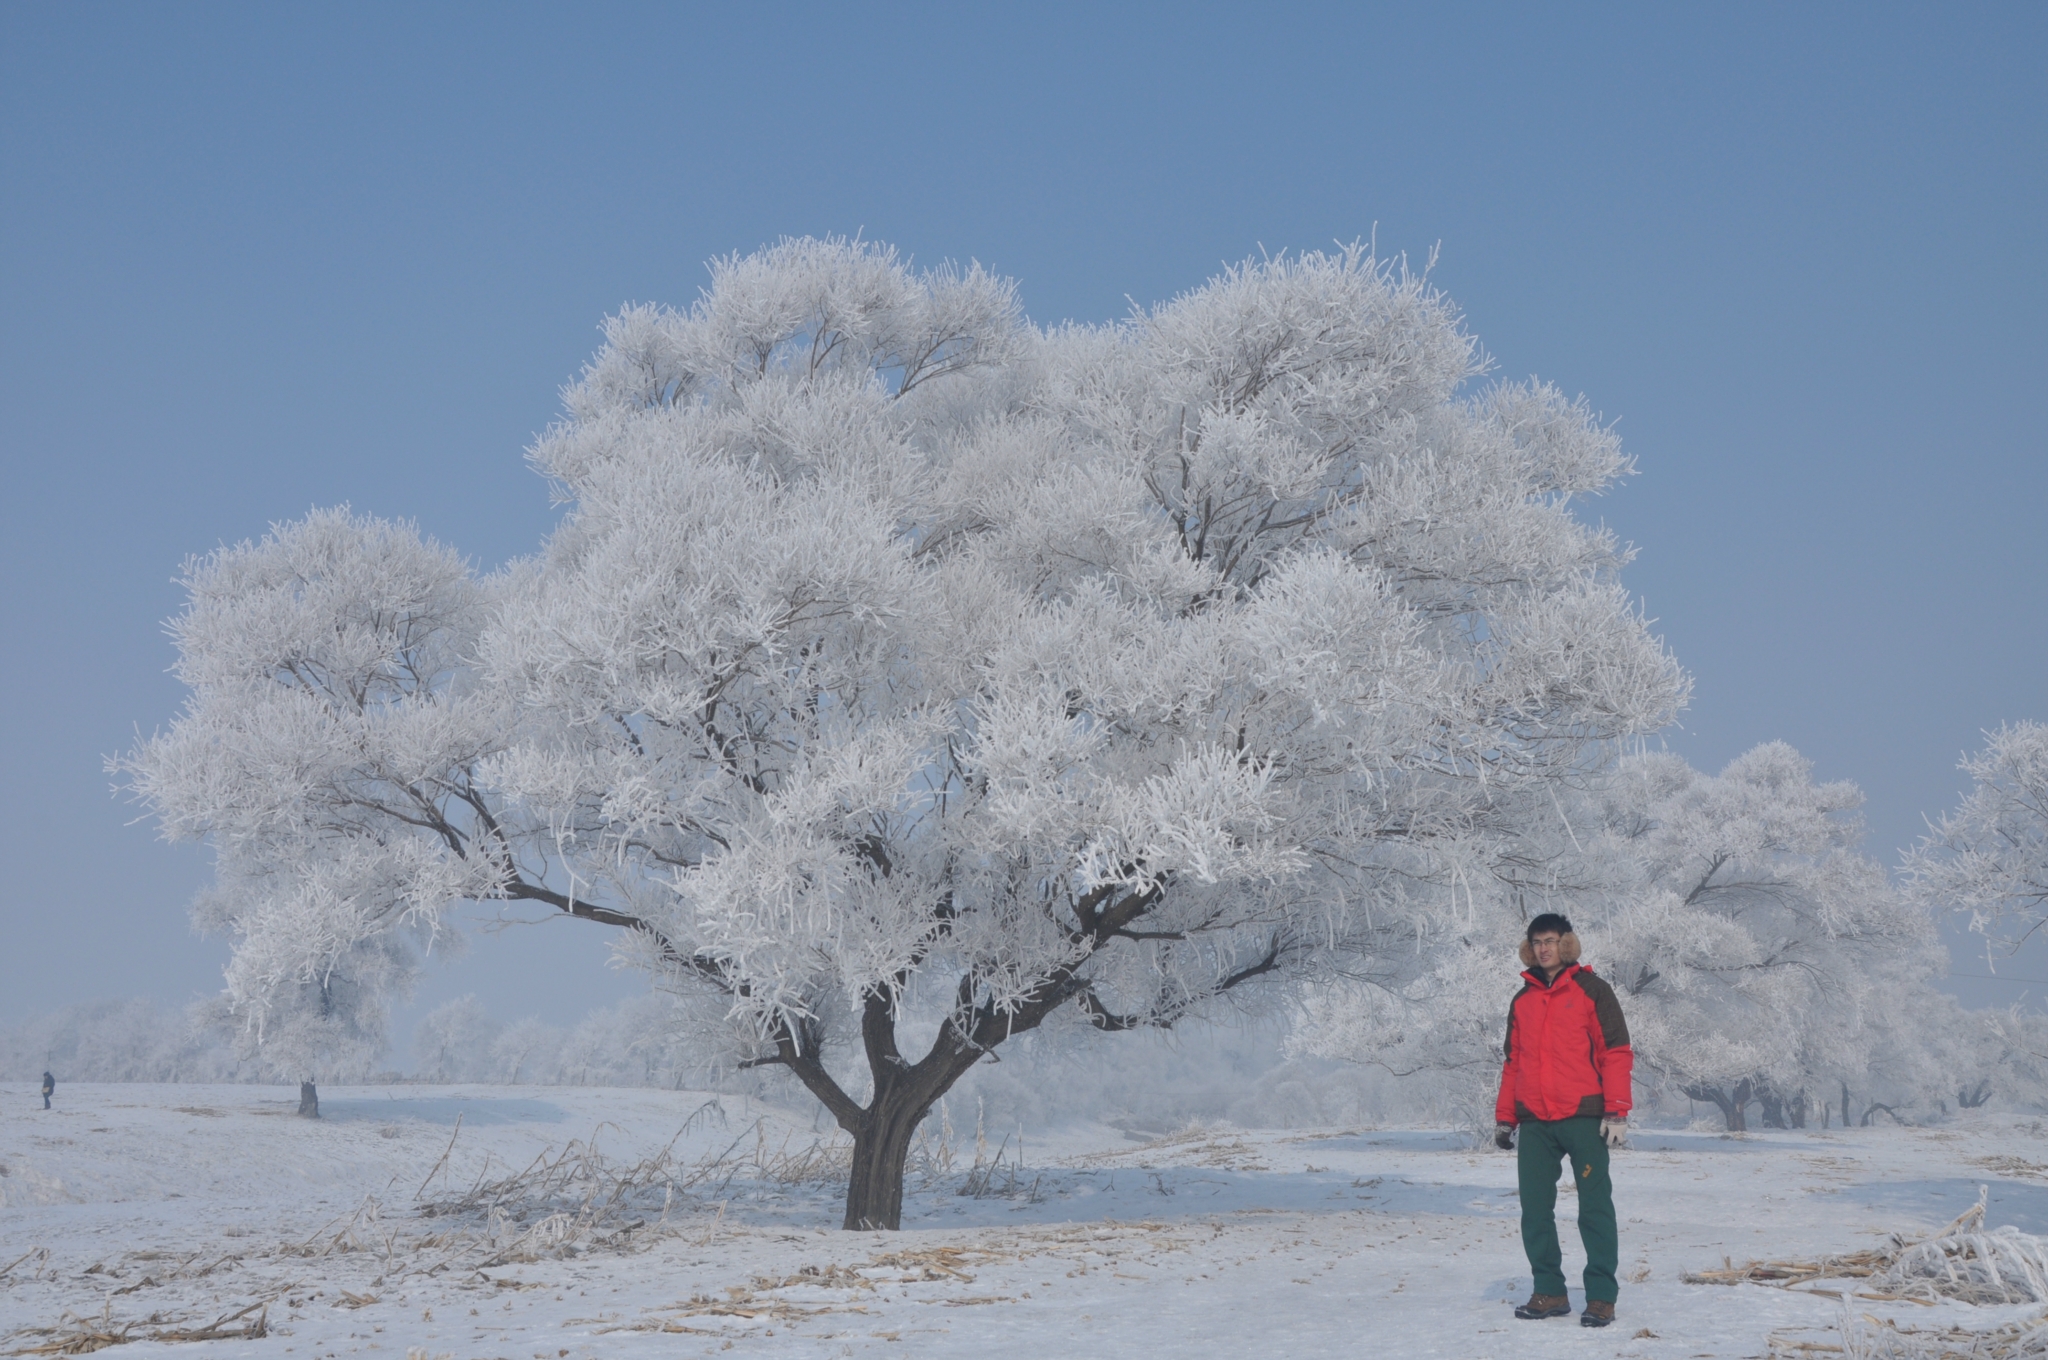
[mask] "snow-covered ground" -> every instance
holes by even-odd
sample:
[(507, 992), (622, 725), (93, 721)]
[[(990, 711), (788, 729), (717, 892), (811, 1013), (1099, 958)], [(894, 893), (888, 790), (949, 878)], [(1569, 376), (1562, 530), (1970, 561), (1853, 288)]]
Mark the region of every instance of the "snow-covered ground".
[[(1990, 1222), (2048, 1234), (2048, 1125), (2023, 1117), (1976, 1114), (1939, 1128), (1748, 1134), (1643, 1131), (1615, 1163), (1625, 1281), (1617, 1326), (1590, 1334), (1566, 1319), (1524, 1324), (1509, 1310), (1531, 1287), (1519, 1245), (1512, 1159), (1451, 1133), (1386, 1130), (1196, 1131), (1156, 1138), (1095, 1125), (1027, 1135), (987, 1130), (978, 1170), (973, 1111), (949, 1110), (954, 1139), (921, 1146), (902, 1233), (841, 1233), (831, 1131), (802, 1114), (728, 1097), (646, 1090), (410, 1086), (326, 1089), (319, 1123), (294, 1118), (295, 1091), (243, 1086), (64, 1085), (49, 1113), (26, 1086), (0, 1088), (0, 1352), (55, 1346), (85, 1330), (130, 1338), (120, 1355), (530, 1357), (732, 1355), (975, 1357), (1003, 1351), (1046, 1356), (1759, 1356), (1772, 1332), (1821, 1340), (1842, 1305), (1807, 1292), (1682, 1284), (1681, 1272), (1743, 1259), (1856, 1249), (1949, 1220), (1990, 1186)], [(1993, 1321), (1996, 1310), (1856, 1303), (1859, 1312)], [(264, 1317), (264, 1338), (179, 1343), (142, 1338), (205, 1328), (227, 1334)], [(1577, 1240), (1565, 1227), (1576, 1305)], [(542, 1169), (491, 1190), (542, 1157)]]

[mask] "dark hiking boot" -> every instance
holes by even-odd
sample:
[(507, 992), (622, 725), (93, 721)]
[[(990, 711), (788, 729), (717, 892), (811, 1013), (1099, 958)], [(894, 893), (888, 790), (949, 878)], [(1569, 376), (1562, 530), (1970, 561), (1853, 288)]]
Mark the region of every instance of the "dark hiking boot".
[(1516, 1318), (1526, 1320), (1542, 1319), (1569, 1315), (1570, 1309), (1568, 1297), (1561, 1295), (1549, 1295), (1533, 1292), (1527, 1303), (1516, 1307), (1514, 1314)]
[(1605, 1327), (1615, 1320), (1615, 1305), (1612, 1301), (1589, 1300), (1580, 1316), (1580, 1325), (1587, 1327)]

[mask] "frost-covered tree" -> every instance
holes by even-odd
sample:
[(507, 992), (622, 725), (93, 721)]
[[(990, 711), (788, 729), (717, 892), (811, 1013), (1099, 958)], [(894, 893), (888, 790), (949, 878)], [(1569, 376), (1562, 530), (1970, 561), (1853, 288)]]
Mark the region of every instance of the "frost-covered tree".
[(478, 581), (457, 555), (422, 538), (408, 525), (352, 516), (345, 508), (314, 513), (265, 537), (187, 561), (183, 577), (189, 605), (171, 626), (180, 653), (176, 673), (192, 692), (179, 719), (112, 766), (155, 815), (166, 838), (207, 840), (216, 855), (216, 882), (193, 909), (199, 928), (233, 940), (222, 1018), (236, 1030), (243, 1054), (302, 1086), (302, 1113), (318, 1113), (313, 1083), (322, 1073), (361, 1071), (385, 1046), (390, 1001), (404, 994), (449, 902), (513, 894), (522, 888), (511, 842), (497, 830), (475, 771), (503, 743), (504, 706), (468, 685), (466, 666), (500, 581)]
[(1965, 1108), (1981, 1107), (1995, 1098), (2010, 1106), (2038, 1108), (2048, 1101), (2048, 1016), (2016, 1006), (2007, 1009), (1963, 1016), (1961, 1052), (1947, 1065), (1944, 1074), (1958, 1104)]
[(1585, 960), (1614, 985), (1628, 1018), (1638, 1078), (1718, 1107), (1730, 1129), (1746, 1128), (1749, 1106), (1760, 1105), (1767, 1125), (1803, 1125), (1838, 1084), (1880, 1074), (1890, 1090), (1915, 1089), (1932, 1104), (1940, 1084), (1926, 1058), (1938, 1032), (1903, 1020), (1942, 1000), (1928, 985), (1939, 959), (1930, 916), (1894, 891), (1881, 865), (1859, 854), (1861, 794), (1850, 782), (1815, 783), (1809, 763), (1787, 744), (1757, 746), (1713, 777), (1664, 752), (1629, 755), (1610, 775), (1558, 800), (1553, 821), (1533, 820), (1501, 859), (1468, 929), (1442, 936), (1411, 970), (1311, 994), (1296, 1043), (1297, 1051), (1378, 1063), (1398, 1071), (1423, 1073), (1470, 1106), (1496, 1077), (1506, 1005), (1515, 985), (1514, 944), (1532, 910), (1563, 910), (1584, 941)]
[(1922, 899), (1937, 907), (1971, 911), (1974, 926), (2011, 949), (2048, 922), (2048, 724), (2021, 721), (1990, 733), (1983, 751), (1964, 757), (1959, 766), (1974, 780), (1974, 787), (1907, 857), (1905, 871)]
[[(627, 309), (532, 456), (570, 509), (537, 566), (488, 590), (497, 611), (476, 633), (474, 695), (446, 669), (396, 692), (385, 708), (483, 715), (484, 728), (399, 778), (344, 761), (323, 783), (370, 787), (338, 841), (412, 844), (442, 872), (388, 919), (463, 895), (535, 898), (615, 926), (667, 986), (708, 996), (751, 1064), (786, 1068), (854, 1138), (847, 1227), (896, 1226), (911, 1132), (942, 1094), (1003, 1042), (1060, 1016), (1107, 1031), (1171, 1024), (1220, 996), (1351, 954), (1409, 945), (1453, 909), (1460, 874), (1623, 739), (1669, 721), (1686, 684), (1614, 578), (1627, 553), (1570, 509), (1629, 470), (1615, 438), (1582, 407), (1535, 383), (1465, 389), (1483, 368), (1453, 309), (1425, 283), (1358, 251), (1253, 262), (1119, 326), (1033, 329), (1008, 284), (977, 269), (914, 272), (869, 243), (805, 240), (714, 263), (710, 289), (690, 310)], [(271, 871), (287, 882), (334, 851), (316, 833), (269, 840)], [(223, 768), (174, 823), (210, 835), (238, 780)], [(143, 789), (160, 806), (181, 806), (158, 778)]]
[(1601, 800), (1601, 832), (1612, 853), (1635, 873), (1612, 898), (1601, 929), (1602, 956), (1629, 1012), (1641, 1070), (1721, 1109), (1731, 1128), (1745, 1127), (1748, 1100), (1763, 1103), (1767, 1122), (1800, 1124), (1830, 1082), (1868, 1069), (1876, 1024), (1910, 992), (1926, 988), (1940, 960), (1930, 915), (1898, 896), (1881, 865), (1859, 853), (1861, 792), (1849, 781), (1816, 783), (1809, 762), (1784, 742), (1771, 742), (1743, 754), (1717, 776), (1702, 775), (1674, 756), (1654, 753), (1626, 761)]
[(1409, 960), (1377, 959), (1378, 967), (1318, 981), (1304, 990), (1285, 1048), (1291, 1057), (1335, 1059), (1378, 1069), (1400, 1079), (1411, 1108), (1450, 1122), (1492, 1130), (1494, 1096), (1500, 1080), (1507, 1009), (1520, 983), (1516, 950), (1523, 933), (1513, 897), (1489, 882), (1483, 889), (1486, 905), (1458, 928), (1440, 933)]
[(531, 1016), (506, 1025), (494, 1043), (492, 1053), (496, 1079), (513, 1084), (527, 1083), (546, 1084), (555, 1081), (564, 1036), (558, 1028)]
[(65, 1081), (122, 1082), (205, 1082), (238, 1080), (242, 1074), (218, 1031), (187, 1014), (143, 1000), (78, 1002), (52, 1013), (0, 1027), (0, 1080), (32, 1081), (47, 1069)]
[[(1030, 332), (1005, 286), (977, 273), (912, 276), (879, 250), (809, 241), (722, 265), (697, 309), (624, 315), (535, 458), (573, 506), (532, 592), (510, 603), (483, 656), (530, 717), (492, 772), (596, 890), (646, 922), (647, 961), (710, 984), (753, 1041), (751, 1060), (787, 1066), (856, 1139), (847, 1226), (895, 1225), (908, 1138), (933, 1102), (986, 1052), (1066, 1009), (1107, 1030), (1172, 1022), (1209, 998), (1377, 933), (1405, 935), (1439, 894), (1409, 891), (1510, 792), (1575, 772), (1600, 744), (1666, 721), (1682, 683), (1610, 577), (1622, 554), (1565, 508), (1624, 470), (1612, 436), (1550, 390), (1509, 385), (1460, 401), (1474, 351), (1441, 298), (1357, 254), (1259, 263), (1120, 327)], [(867, 1090), (848, 1089), (826, 1060), (842, 1022), (857, 1035)]]
[(415, 1028), (413, 1042), (414, 1070), (420, 1078), (438, 1083), (488, 1081), (497, 1076), (497, 1044), (503, 1028), (471, 994), (441, 1004), (421, 1020)]

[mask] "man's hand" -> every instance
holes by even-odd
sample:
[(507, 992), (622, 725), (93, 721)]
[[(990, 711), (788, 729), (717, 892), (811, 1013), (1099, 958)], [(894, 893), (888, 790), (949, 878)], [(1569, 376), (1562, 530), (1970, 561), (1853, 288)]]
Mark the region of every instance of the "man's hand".
[(1511, 1151), (1514, 1147), (1514, 1138), (1516, 1126), (1510, 1123), (1503, 1122), (1497, 1123), (1493, 1141), (1498, 1149), (1505, 1151)]
[(1600, 1126), (1601, 1135), (1610, 1149), (1624, 1146), (1627, 1138), (1628, 1128), (1626, 1116), (1608, 1116), (1602, 1119)]

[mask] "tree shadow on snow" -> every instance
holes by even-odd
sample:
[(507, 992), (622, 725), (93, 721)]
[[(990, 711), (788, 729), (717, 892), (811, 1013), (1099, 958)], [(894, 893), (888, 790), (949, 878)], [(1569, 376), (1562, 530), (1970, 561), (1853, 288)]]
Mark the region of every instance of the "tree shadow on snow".
[(561, 1123), (569, 1118), (567, 1111), (552, 1103), (541, 1099), (443, 1096), (439, 1097), (346, 1098), (322, 1098), (320, 1109), (322, 1119), (337, 1121), (376, 1121), (381, 1123), (408, 1120), (452, 1127), (459, 1116), (466, 1126), (497, 1125), (523, 1123)]
[(1745, 1134), (1670, 1132), (1643, 1129), (1630, 1132), (1628, 1145), (1631, 1150), (1650, 1152), (1681, 1152), (1691, 1154), (1746, 1154), (1765, 1153), (1780, 1155), (1787, 1151), (1827, 1151), (1829, 1146), (1795, 1133), (1772, 1131), (1766, 1135), (1751, 1133)]
[(906, 1195), (904, 1227), (949, 1227), (1179, 1219), (1223, 1214), (1371, 1212), (1388, 1214), (1505, 1217), (1520, 1213), (1514, 1192), (1496, 1186), (1437, 1182), (1388, 1174), (1239, 1172), (1223, 1169), (1179, 1167), (1147, 1169), (1125, 1167), (1110, 1169), (1024, 1169), (1005, 1193), (970, 1194), (961, 1180)]
[(1479, 1146), (1470, 1132), (1452, 1130), (1383, 1130), (1333, 1136), (1313, 1136), (1282, 1139), (1283, 1143), (1310, 1151), (1367, 1151), (1376, 1149), (1411, 1152), (1473, 1151)]

